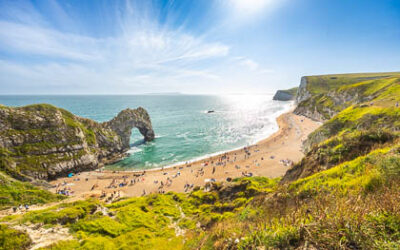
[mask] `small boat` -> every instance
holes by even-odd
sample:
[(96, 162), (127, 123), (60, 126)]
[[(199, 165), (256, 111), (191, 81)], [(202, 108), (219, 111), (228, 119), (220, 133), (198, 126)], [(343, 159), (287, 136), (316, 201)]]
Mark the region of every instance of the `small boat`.
[(208, 110), (210, 111), (207, 111), (207, 113), (214, 113), (216, 111), (212, 110)]

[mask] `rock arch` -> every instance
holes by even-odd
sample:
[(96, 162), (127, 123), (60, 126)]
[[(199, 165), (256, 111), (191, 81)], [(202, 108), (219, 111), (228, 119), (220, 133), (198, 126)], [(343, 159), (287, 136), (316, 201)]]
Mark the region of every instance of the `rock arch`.
[(134, 109), (128, 108), (122, 111), (115, 117), (111, 120), (103, 124), (110, 128), (114, 131), (120, 136), (122, 143), (123, 148), (125, 149), (129, 148), (129, 144), (132, 130), (135, 126), (143, 136), (145, 141), (150, 141), (154, 139), (155, 135), (152, 126), (151, 122), (150, 117), (145, 109), (141, 107)]

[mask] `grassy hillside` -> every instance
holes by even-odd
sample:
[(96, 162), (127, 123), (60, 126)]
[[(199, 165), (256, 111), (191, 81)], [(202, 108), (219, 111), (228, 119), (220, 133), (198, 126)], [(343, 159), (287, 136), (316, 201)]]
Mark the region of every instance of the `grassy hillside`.
[(210, 191), (197, 190), (189, 194), (170, 193), (162, 195), (153, 195), (123, 200), (110, 204), (104, 204), (96, 200), (90, 200), (61, 205), (41, 211), (33, 211), (23, 215), (4, 217), (2, 222), (10, 225), (33, 224), (48, 228), (60, 225), (69, 229), (75, 239), (55, 243), (49, 248), (54, 249), (223, 249), (231, 248), (247, 249), (259, 246), (284, 249), (311, 246), (321, 249), (345, 248), (350, 249), (392, 249), (400, 247), (400, 185), (400, 161), (399, 150), (396, 145), (395, 150), (387, 148), (375, 150), (366, 155), (336, 166), (326, 171), (293, 182), (288, 185), (278, 185), (279, 179), (257, 178), (248, 178), (236, 180), (234, 184), (226, 186), (214, 185)]
[(298, 88), (299, 87), (295, 87), (290, 89), (285, 90), (281, 90), (281, 91), (289, 94), (295, 96), (297, 92)]
[(284, 101), (295, 100), (297, 94), (298, 88), (299, 87), (295, 87), (290, 89), (284, 90), (278, 90), (273, 97), (273, 101), (274, 100)]
[(34, 204), (42, 204), (61, 200), (65, 197), (58, 195), (56, 195), (48, 191), (44, 190), (29, 183), (15, 180), (5, 174), (0, 172), (0, 209), (4, 209), (9, 208), (13, 206), (17, 206), (27, 204), (29, 205)]
[[(70, 171), (65, 165), (73, 165), (78, 167), (83, 158), (88, 155), (95, 155), (100, 151), (97, 136), (101, 134), (101, 138), (109, 139), (111, 145), (115, 133), (108, 130), (102, 129), (100, 125), (93, 121), (75, 116), (66, 110), (47, 104), (34, 104), (22, 107), (12, 107), (0, 106), (0, 122), (2, 125), (0, 129), (0, 170), (15, 178), (20, 180), (37, 179), (45, 179), (54, 178), (54, 176), (65, 174)], [(63, 169), (65, 173), (58, 173), (59, 169)]]
[(20, 235), (21, 240), (6, 243), (25, 247), (30, 244), (24, 233), (11, 229), (17, 225), (33, 225), (38, 228), (64, 227), (69, 229), (72, 239), (55, 242), (49, 249), (283, 249), (400, 249), (400, 107), (395, 106), (400, 97), (400, 76), (389, 75), (366, 74), (312, 77), (312, 87), (320, 83), (311, 96), (308, 108), (315, 109), (333, 96), (333, 100), (350, 97), (346, 104), (330, 102), (330, 109), (335, 110), (335, 114), (327, 116), (328, 121), (311, 135), (306, 142), (306, 156), (280, 179), (271, 179), (260, 177), (236, 179), (232, 183), (216, 184), (185, 194), (170, 193), (125, 199), (106, 205), (98, 200), (89, 200), (59, 205), (45, 210), (4, 217), (1, 222), (8, 225), (4, 230), (6, 234)]
[(317, 119), (328, 120), (344, 109), (352, 105), (364, 103), (370, 105), (386, 107), (395, 105), (400, 99), (400, 73), (385, 73), (377, 74), (360, 74), (338, 75), (331, 75), (304, 77), (307, 79), (306, 92), (310, 93), (311, 97), (299, 103), (295, 112), (299, 114), (303, 114)]
[(307, 88), (313, 95), (322, 94), (326, 93), (333, 90), (344, 86), (367, 81), (383, 79), (384, 78), (400, 77), (400, 72), (388, 72), (384, 73), (365, 73), (343, 74), (320, 75), (316, 76), (306, 76), (307, 82)]

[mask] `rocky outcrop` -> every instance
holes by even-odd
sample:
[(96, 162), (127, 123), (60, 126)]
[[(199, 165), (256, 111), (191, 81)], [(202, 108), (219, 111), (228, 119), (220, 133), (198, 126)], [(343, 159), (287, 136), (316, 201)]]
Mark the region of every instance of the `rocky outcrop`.
[(294, 113), (305, 116), (324, 123), (321, 127), (309, 134), (307, 138), (303, 143), (303, 150), (306, 156), (289, 170), (282, 179), (282, 183), (286, 183), (309, 176), (337, 165), (345, 161), (349, 161), (366, 154), (372, 150), (385, 146), (386, 143), (398, 140), (398, 133), (400, 125), (400, 112), (398, 108), (398, 103), (400, 76), (395, 74), (382, 73), (382, 74), (375, 73), (371, 74), (358, 74), (311, 76), (302, 78), (297, 97), (297, 106)]
[(299, 84), (298, 90), (296, 96), (296, 104), (298, 104), (310, 98), (311, 97), (311, 93), (307, 90), (307, 77), (303, 76), (301, 79), (300, 86)]
[(123, 148), (129, 148), (129, 139), (131, 135), (131, 131), (133, 127), (136, 127), (144, 137), (144, 141), (150, 141), (154, 139), (154, 132), (151, 123), (150, 118), (146, 110), (140, 107), (136, 109), (126, 109), (120, 112), (116, 117), (109, 121), (102, 124), (105, 127), (107, 127), (116, 132), (120, 137), (122, 141)]
[(302, 115), (316, 121), (322, 122), (326, 119), (324, 115), (324, 113), (319, 112), (319, 111), (312, 97), (312, 95), (308, 89), (308, 84), (307, 77), (302, 77), (301, 80), (300, 85), (297, 92), (296, 98), (296, 102), (297, 106), (293, 112), (298, 115)]
[(278, 90), (275, 95), (274, 94), (273, 100), (284, 101), (288, 101), (295, 100), (297, 91), (298, 87), (286, 90)]
[(331, 113), (331, 110), (327, 109), (322, 113), (318, 110), (316, 106), (312, 107), (312, 108), (306, 105), (298, 105), (293, 112), (295, 114), (304, 116), (309, 118), (315, 121), (322, 122), (326, 121), (326, 117), (324, 116), (324, 112), (325, 113)]
[(96, 169), (107, 163), (121, 158), (129, 147), (129, 140), (132, 128), (137, 127), (147, 141), (154, 139), (154, 133), (148, 113), (143, 108), (123, 110), (114, 118), (108, 122), (100, 123), (76, 116), (65, 110), (46, 104), (39, 104), (16, 108), (0, 106), (0, 169), (20, 180), (51, 179), (73, 172)]
[(390, 73), (379, 74), (375, 73), (373, 74), (356, 74), (309, 76), (302, 77), (300, 85), (297, 94), (296, 100), (297, 106), (293, 113), (300, 115), (303, 115), (317, 121), (323, 122), (330, 119), (342, 110), (352, 105), (368, 102), (380, 95), (387, 87), (377, 88), (375, 92), (371, 87), (377, 81), (381, 79), (390, 78)]

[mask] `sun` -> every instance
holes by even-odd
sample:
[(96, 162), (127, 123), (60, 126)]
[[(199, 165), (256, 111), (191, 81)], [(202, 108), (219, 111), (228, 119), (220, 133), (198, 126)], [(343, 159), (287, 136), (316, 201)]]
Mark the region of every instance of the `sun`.
[(231, 0), (231, 2), (235, 10), (243, 15), (252, 15), (257, 13), (261, 11), (265, 8), (274, 3), (278, 1), (276, 0)]

